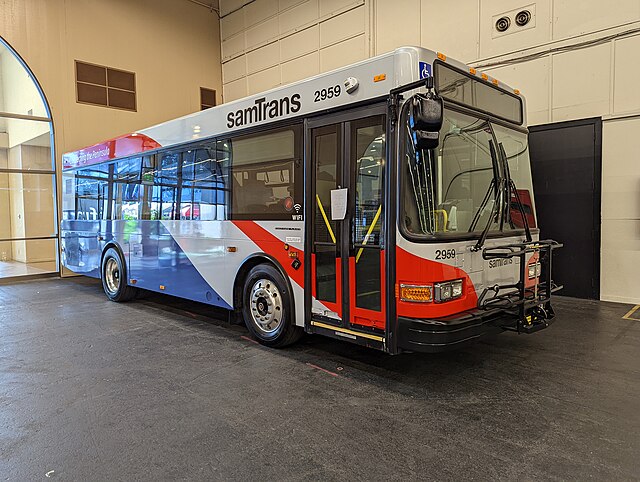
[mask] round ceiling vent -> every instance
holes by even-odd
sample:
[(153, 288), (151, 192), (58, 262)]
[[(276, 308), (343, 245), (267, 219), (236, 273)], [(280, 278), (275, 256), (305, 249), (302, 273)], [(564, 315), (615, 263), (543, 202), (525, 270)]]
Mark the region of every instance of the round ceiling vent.
[(503, 16), (497, 20), (495, 26), (497, 31), (500, 32), (504, 32), (510, 27), (511, 21), (509, 17)]
[(526, 25), (527, 24), (528, 24), (531, 19), (531, 14), (529, 10), (525, 10), (521, 11), (516, 15), (515, 20), (516, 24), (521, 27)]

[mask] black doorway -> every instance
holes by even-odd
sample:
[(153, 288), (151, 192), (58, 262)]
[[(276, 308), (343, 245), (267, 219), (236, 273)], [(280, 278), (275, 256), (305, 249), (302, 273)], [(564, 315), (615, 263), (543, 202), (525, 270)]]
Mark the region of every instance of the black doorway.
[(557, 294), (580, 298), (599, 299), (600, 289), (600, 246), (602, 125), (600, 117), (530, 127), (529, 137), (534, 190), (541, 239), (553, 239), (564, 243), (564, 247), (554, 253), (553, 277), (557, 284), (564, 284), (564, 289)]

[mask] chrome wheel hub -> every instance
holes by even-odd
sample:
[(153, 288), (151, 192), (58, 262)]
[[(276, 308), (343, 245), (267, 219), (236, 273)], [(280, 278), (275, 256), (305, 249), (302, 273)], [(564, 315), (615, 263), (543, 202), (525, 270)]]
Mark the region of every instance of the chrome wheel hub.
[(250, 309), (252, 320), (257, 328), (265, 334), (272, 334), (280, 327), (283, 318), (282, 299), (281, 295), (277, 287), (273, 281), (266, 279), (260, 279), (252, 286), (250, 297)]
[(120, 286), (120, 273), (117, 261), (113, 258), (108, 258), (105, 264), (104, 276), (107, 289), (111, 295), (116, 294)]

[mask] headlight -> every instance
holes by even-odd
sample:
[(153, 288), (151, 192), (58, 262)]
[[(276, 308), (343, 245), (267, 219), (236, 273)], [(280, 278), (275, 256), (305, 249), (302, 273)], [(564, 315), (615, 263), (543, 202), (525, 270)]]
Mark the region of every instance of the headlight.
[(458, 280), (451, 282), (452, 288), (452, 298), (457, 298), (461, 296), (462, 296), (463, 286), (463, 281), (461, 280)]
[(418, 285), (400, 284), (400, 298), (402, 301), (413, 302), (420, 302), (422, 303), (431, 302), (433, 298), (433, 293), (431, 285)]
[(461, 297), (463, 292), (463, 282), (462, 278), (457, 280), (449, 281), (448, 282), (436, 283), (434, 286), (435, 295), (434, 298), (436, 302), (444, 302), (452, 300)]
[(540, 276), (541, 272), (541, 267), (540, 263), (536, 263), (534, 264), (530, 264), (528, 267), (528, 278), (531, 279), (535, 278)]

